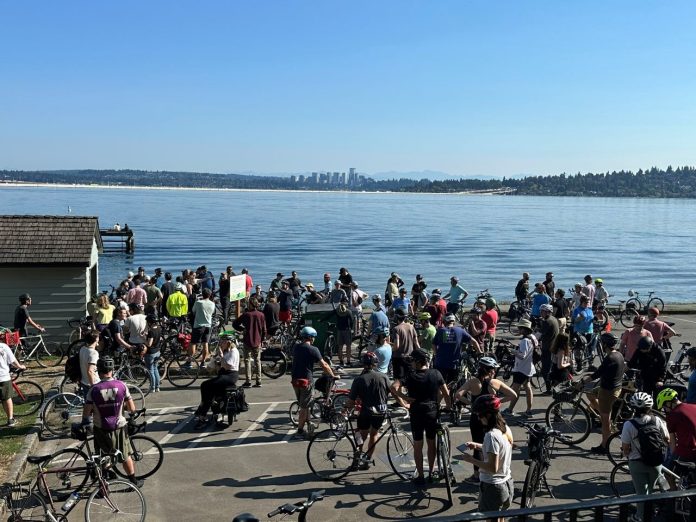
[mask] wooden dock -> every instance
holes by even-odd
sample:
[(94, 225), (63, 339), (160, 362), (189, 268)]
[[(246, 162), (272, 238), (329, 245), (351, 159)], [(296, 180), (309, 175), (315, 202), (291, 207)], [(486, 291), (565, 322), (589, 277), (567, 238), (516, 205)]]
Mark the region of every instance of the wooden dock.
[(135, 244), (134, 237), (134, 233), (132, 229), (123, 230), (107, 229), (100, 229), (100, 234), (105, 252), (106, 251), (112, 251), (116, 250), (123, 251), (127, 253), (133, 253)]

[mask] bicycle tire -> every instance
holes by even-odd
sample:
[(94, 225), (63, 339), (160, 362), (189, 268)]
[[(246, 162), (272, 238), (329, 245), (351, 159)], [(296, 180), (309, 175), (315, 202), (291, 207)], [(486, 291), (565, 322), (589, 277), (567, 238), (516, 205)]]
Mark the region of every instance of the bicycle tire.
[[(136, 434), (129, 437), (132, 452), (131, 457), (135, 466), (135, 476), (139, 479), (145, 479), (156, 473), (162, 465), (164, 458), (164, 454), (162, 446), (154, 439), (146, 435)], [(114, 466), (113, 469), (116, 474), (123, 478), (127, 478), (125, 471), (119, 466)]]
[(71, 342), (68, 347), (66, 351), (66, 356), (70, 357), (79, 353), (80, 349), (84, 346), (88, 346), (86, 342), (80, 339), (77, 340), (72, 342)]
[(67, 392), (70, 385), (76, 385), (76, 383), (74, 383), (66, 376), (64, 376), (61, 380), (58, 386), (58, 392), (62, 394), (63, 393)]
[(84, 400), (76, 394), (68, 393), (65, 393), (56, 395), (48, 400), (45, 405), (41, 415), (42, 425), (46, 430), (57, 437), (61, 437), (69, 435), (72, 423), (78, 423), (82, 421), (82, 412)]
[(34, 522), (44, 522), (47, 518), (47, 508), (45, 500), (38, 493), (32, 493), (25, 485), (19, 484), (15, 484), (7, 493), (4, 498), (6, 502), (6, 510), (11, 516), (6, 520), (12, 520)]
[(263, 375), (272, 379), (276, 379), (286, 374), (287, 370), (288, 363), (287, 356), (281, 351), (277, 360), (273, 361), (261, 361), (261, 372)]
[(627, 462), (627, 458), (623, 454), (621, 439), (621, 431), (618, 431), (611, 434), (607, 442), (607, 456), (610, 461), (614, 466), (618, 464), (623, 462)]
[(340, 480), (350, 472), (357, 460), (357, 452), (355, 444), (350, 436), (337, 434), (334, 430), (328, 429), (319, 432), (314, 435), (307, 448), (306, 459), (311, 470), (320, 480), (335, 481)]
[(145, 408), (145, 395), (139, 387), (131, 384), (127, 386), (132, 399), (135, 404), (136, 410), (139, 410)]
[(642, 305), (641, 301), (637, 298), (636, 297), (632, 297), (627, 300), (624, 305), (624, 309), (631, 309), (637, 312), (638, 312), (642, 309)]
[(637, 309), (630, 309), (626, 308), (628, 309), (623, 310), (620, 315), (619, 320), (624, 327), (629, 328), (633, 327), (633, 322), (634, 318), (638, 315)]
[(20, 417), (30, 415), (36, 413), (42, 406), (45, 396), (43, 389), (40, 385), (32, 381), (15, 381), (14, 385), (20, 390), (18, 394), (16, 390), (13, 398), (14, 410), (14, 415)]
[(653, 297), (648, 301), (646, 306), (648, 309), (652, 307), (655, 307), (662, 313), (664, 309), (664, 302), (661, 298), (657, 297)]
[(134, 385), (142, 390), (147, 386), (146, 394), (149, 393), (149, 384), (150, 380), (149, 371), (144, 365), (138, 363), (119, 368), (115, 373), (113, 377), (124, 382), (128, 385)]
[(55, 367), (59, 365), (63, 358), (61, 347), (59, 343), (50, 343), (50, 349), (45, 341), (41, 340), (41, 346), (37, 346), (34, 355), (36, 361), (39, 366), (43, 368)]
[(603, 310), (602, 314), (598, 313), (595, 315), (593, 320), (595, 324), (600, 331), (604, 329), (608, 323), (609, 321), (609, 316), (607, 312)]
[(324, 343), (322, 355), (332, 361), (333, 358), (338, 352), (336, 344), (336, 338), (333, 334), (329, 334)]
[(614, 496), (619, 497), (619, 498), (635, 494), (635, 489), (631, 477), (627, 461), (616, 464), (612, 470), (610, 477), (610, 485)]
[(297, 427), (298, 423), (299, 409), (299, 401), (293, 401), (289, 408), (288, 413), (292, 426)]
[(36, 487), (41, 495), (46, 499), (51, 498), (55, 501), (61, 502), (65, 500), (75, 491), (81, 491), (89, 479), (90, 474), (87, 462), (89, 457), (82, 451), (76, 448), (66, 448), (53, 454), (50, 460), (42, 466), (45, 471), (57, 470), (44, 475), (45, 482), (37, 481)]
[(592, 420), (589, 413), (583, 405), (576, 402), (563, 400), (555, 400), (548, 407), (545, 414), (545, 421), (547, 426), (558, 431), (570, 439), (558, 441), (570, 445), (575, 445), (580, 443), (587, 439), (592, 428)]
[(446, 487), (449, 507), (453, 505), (452, 490), (453, 481), (452, 478), (452, 472), (450, 464), (450, 457), (451, 459), (448, 440), (449, 436), (448, 431), (445, 430), (438, 432), (436, 449), (437, 455), (438, 468), (440, 475), (444, 480)]
[(198, 361), (187, 355), (180, 355), (169, 362), (166, 372), (167, 374), (167, 379), (174, 387), (183, 388), (190, 386), (197, 380), (200, 372), (200, 365)]
[(416, 468), (415, 459), (413, 453), (413, 442), (412, 438), (409, 434), (402, 430), (395, 428), (389, 435), (387, 441), (387, 455), (390, 466), (396, 475), (403, 480), (410, 480), (415, 476)]
[(350, 400), (347, 393), (342, 393), (338, 394), (334, 394), (332, 400), (332, 406), (335, 411), (339, 412), (345, 409), (347, 405)]
[(534, 506), (536, 495), (539, 490), (540, 474), (539, 463), (533, 459), (528, 466), (522, 491), (522, 495), (520, 501), (520, 506), (522, 509), (535, 507)]
[(128, 521), (146, 521), (146, 503), (142, 492), (132, 483), (122, 480), (113, 480), (108, 482), (103, 480), (89, 497), (85, 509), (85, 518), (86, 522), (106, 520), (111, 515), (115, 515), (120, 512), (129, 514)]

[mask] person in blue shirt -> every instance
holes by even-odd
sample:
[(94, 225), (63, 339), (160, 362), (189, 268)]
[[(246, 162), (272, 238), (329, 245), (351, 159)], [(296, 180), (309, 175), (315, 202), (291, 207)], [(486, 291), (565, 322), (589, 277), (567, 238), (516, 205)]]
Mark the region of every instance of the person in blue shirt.
[(372, 299), (374, 306), (373, 312), (370, 317), (371, 325), (371, 334), (374, 336), (389, 330), (390, 324), (386, 312), (381, 303), (381, 295), (375, 294)]
[(398, 309), (402, 309), (408, 314), (412, 312), (411, 305), (411, 300), (407, 296), (407, 291), (404, 287), (399, 290), (399, 297), (395, 298), (392, 304), (391, 309), (394, 313)]
[(541, 313), (540, 307), (544, 304), (550, 304), (551, 300), (550, 296), (545, 292), (545, 286), (541, 283), (537, 283), (535, 286), (535, 292), (532, 298), (532, 302), (531, 317), (540, 317)]
[(691, 404), (696, 404), (696, 347), (691, 347), (687, 352), (688, 361), (691, 372), (688, 382), (688, 387), (687, 394), (685, 402)]
[(454, 314), (449, 314), (444, 317), (443, 322), (444, 326), (438, 328), (433, 341), (434, 351), (433, 367), (439, 371), (446, 382), (452, 382), (458, 378), (458, 368), (460, 364), (462, 352), (462, 345), (469, 343), (478, 351), (479, 347), (478, 343), (462, 328), (455, 325), (455, 318)]
[(593, 334), (593, 323), (594, 315), (590, 306), (589, 305), (589, 297), (584, 295), (580, 299), (580, 305), (573, 310), (571, 318), (574, 332), (577, 334)]
[(469, 294), (459, 283), (459, 278), (453, 275), (450, 280), (451, 286), (449, 292), (442, 297), (446, 300), (449, 299), (447, 306), (447, 313), (456, 314), (462, 304)]
[(387, 374), (392, 356), (392, 346), (388, 343), (389, 333), (389, 329), (387, 328), (376, 334), (375, 347), (374, 352), (377, 356), (378, 362), (376, 369), (379, 373)]

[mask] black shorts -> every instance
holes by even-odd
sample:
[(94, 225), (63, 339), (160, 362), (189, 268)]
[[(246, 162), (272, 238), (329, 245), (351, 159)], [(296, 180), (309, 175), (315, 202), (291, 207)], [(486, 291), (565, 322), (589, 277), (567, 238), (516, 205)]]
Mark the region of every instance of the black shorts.
[(412, 370), (410, 363), (401, 358), (393, 358), (391, 359), (393, 374), (393, 379), (402, 381), (411, 374)]
[(191, 343), (195, 344), (200, 343), (208, 343), (210, 338), (211, 330), (209, 327), (196, 327), (192, 329), (191, 338)]
[(513, 380), (513, 384), (518, 384), (523, 386), (524, 385), (529, 381), (530, 377), (520, 372), (513, 372), (512, 375)]
[(459, 370), (455, 368), (446, 369), (444, 368), (435, 368), (440, 372), (445, 382), (446, 383), (450, 383), (457, 380), (459, 377)]
[(424, 437), (424, 432), (426, 438), (431, 440), (435, 438), (437, 427), (437, 404), (433, 402), (427, 403), (413, 404), (410, 409), (410, 421), (412, 436), (414, 441), (422, 441)]
[(358, 430), (367, 430), (371, 429), (375, 430), (379, 430), (382, 425), (386, 416), (374, 414), (370, 412), (365, 412), (362, 409), (357, 418), (357, 426)]

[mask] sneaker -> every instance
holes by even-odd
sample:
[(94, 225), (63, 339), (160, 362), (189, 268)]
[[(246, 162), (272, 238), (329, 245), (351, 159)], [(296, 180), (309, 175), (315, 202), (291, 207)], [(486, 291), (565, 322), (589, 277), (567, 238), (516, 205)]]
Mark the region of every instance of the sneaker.
[(413, 484), (417, 487), (422, 487), (426, 485), (426, 481), (424, 477), (422, 476), (420, 476), (413, 479)]
[(17, 423), (17, 422), (15, 418), (10, 418), (12, 419), (8, 419), (7, 424), (8, 427), (14, 427)]
[(262, 386), (261, 382), (256, 382), (253, 386), (254, 388), (258, 388), (262, 387)]
[(358, 470), (365, 471), (365, 470), (369, 470), (371, 466), (371, 462), (370, 461), (362, 458), (358, 465)]
[(207, 419), (198, 419), (194, 427), (195, 430), (200, 430), (204, 428), (207, 424)]
[(252, 386), (250, 381), (245, 381), (242, 386), (245, 388), (250, 388)]
[(306, 440), (307, 437), (307, 433), (303, 430), (299, 430), (293, 435), (293, 439), (298, 440)]
[(607, 448), (606, 448), (600, 444), (600, 445), (591, 448), (590, 451), (591, 453), (596, 454), (602, 455), (606, 455), (608, 452)]
[(530, 410), (528, 410), (522, 413), (521, 412), (521, 416), (525, 417), (529, 417), (533, 416), (533, 412)]

